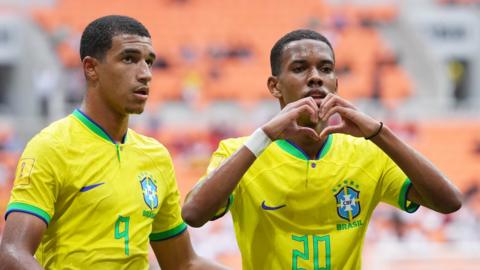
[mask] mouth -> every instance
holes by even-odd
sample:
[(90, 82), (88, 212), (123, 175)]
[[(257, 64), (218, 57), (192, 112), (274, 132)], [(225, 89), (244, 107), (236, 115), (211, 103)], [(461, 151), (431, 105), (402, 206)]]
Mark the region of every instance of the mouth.
[(137, 88), (133, 91), (133, 94), (137, 97), (141, 99), (147, 99), (149, 92), (149, 88), (144, 86)]
[(328, 92), (323, 89), (317, 88), (313, 88), (315, 89), (310, 89), (305, 96), (308, 97), (312, 97), (315, 101), (318, 107), (320, 108), (322, 101), (326, 96)]
[(324, 99), (325, 96), (317, 95), (310, 95), (310, 97), (311, 97), (315, 100), (320, 100)]
[(324, 98), (325, 98), (324, 96), (316, 95), (312, 95), (309, 97), (312, 97), (317, 105), (319, 109), (321, 106)]

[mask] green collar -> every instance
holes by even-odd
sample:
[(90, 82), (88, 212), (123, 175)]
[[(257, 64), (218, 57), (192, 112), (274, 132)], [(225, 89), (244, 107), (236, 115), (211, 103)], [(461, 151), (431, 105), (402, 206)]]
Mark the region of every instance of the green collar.
[[(79, 120), (88, 128), (93, 132), (102, 138), (114, 144), (117, 144), (106, 132), (101, 126), (96, 123), (90, 118), (85, 114), (78, 109), (75, 109), (72, 114), (75, 117)], [(128, 134), (125, 134), (122, 139), (122, 143), (125, 143), (127, 135)]]
[[(274, 142), (281, 148), (281, 149), (290, 154), (300, 159), (307, 160), (309, 160), (309, 158), (304, 151), (297, 146), (293, 143), (287, 140), (278, 140)], [(333, 137), (332, 135), (328, 135), (328, 136), (317, 155), (316, 160), (318, 160), (324, 157), (327, 153), (331, 147)]]

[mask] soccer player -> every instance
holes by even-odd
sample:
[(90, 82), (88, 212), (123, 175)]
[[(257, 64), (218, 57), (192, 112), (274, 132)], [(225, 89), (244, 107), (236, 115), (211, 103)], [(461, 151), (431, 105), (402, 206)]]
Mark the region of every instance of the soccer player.
[(0, 250), (0, 269), (148, 269), (148, 246), (149, 242), (162, 269), (225, 269), (196, 255), (192, 248), (186, 224), (182, 220), (177, 187), (171, 158), (166, 148), (158, 142), (128, 129), (129, 115), (142, 113), (149, 94), (149, 85), (152, 76), (151, 69), (155, 56), (148, 30), (137, 20), (123, 16), (106, 16), (91, 22), (81, 36), (80, 54), (87, 83), (87, 89), (81, 108), (74, 111), (71, 115), (52, 124), (35, 136), (27, 145), (20, 159), (13, 188), (5, 217), (6, 223)]
[[(188, 224), (198, 227), (210, 220), (220, 216), (230, 209), (241, 254), (244, 269), (360, 269), (362, 245), (366, 230), (373, 211), (379, 202), (385, 202), (410, 213), (415, 212), (420, 204), (442, 213), (449, 213), (461, 208), (461, 194), (428, 160), (397, 137), (387, 126), (359, 111), (348, 101), (337, 95), (337, 83), (334, 52), (328, 40), (319, 33), (308, 30), (296, 30), (285, 35), (272, 47), (270, 59), (272, 75), (268, 78), (267, 85), (272, 95), (277, 98), (282, 109), (278, 114), (248, 137), (223, 140), (212, 157), (206, 174), (187, 196), (181, 215)], [(329, 118), (336, 113), (342, 118), (337, 123), (329, 124)]]

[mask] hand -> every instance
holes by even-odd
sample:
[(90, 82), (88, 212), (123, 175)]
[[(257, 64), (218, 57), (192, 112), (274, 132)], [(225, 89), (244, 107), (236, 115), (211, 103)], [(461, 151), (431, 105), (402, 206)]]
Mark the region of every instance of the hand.
[(367, 115), (359, 111), (348, 101), (334, 94), (329, 93), (322, 102), (319, 115), (321, 121), (327, 122), (328, 120), (333, 114), (338, 113), (341, 118), (340, 124), (332, 126), (327, 126), (321, 133), (319, 137), (322, 139), (326, 138), (328, 134), (335, 133), (342, 133), (351, 135), (357, 137), (367, 137), (375, 133), (379, 127), (379, 122)]
[(263, 126), (262, 127), (263, 130), (272, 141), (280, 139), (286, 139), (303, 134), (310, 137), (315, 140), (319, 140), (318, 133), (313, 128), (300, 126), (297, 122), (300, 119), (306, 118), (316, 125), (319, 120), (319, 110), (317, 105), (312, 97), (307, 97), (288, 104), (272, 119)]

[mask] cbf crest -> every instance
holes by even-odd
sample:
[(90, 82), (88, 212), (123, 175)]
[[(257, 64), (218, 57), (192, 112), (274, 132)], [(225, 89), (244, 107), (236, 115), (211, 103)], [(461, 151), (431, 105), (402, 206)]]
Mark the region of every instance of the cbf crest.
[(158, 207), (157, 187), (151, 175), (148, 175), (144, 174), (139, 177), (141, 178), (140, 183), (142, 189), (143, 195), (144, 200), (147, 206), (152, 210)]
[(337, 193), (335, 195), (337, 206), (337, 212), (340, 217), (350, 222), (351, 221), (360, 214), (361, 210), (359, 195), (360, 195), (360, 191), (357, 190), (359, 186), (352, 181), (344, 180), (343, 185), (338, 183), (337, 187), (332, 190)]

